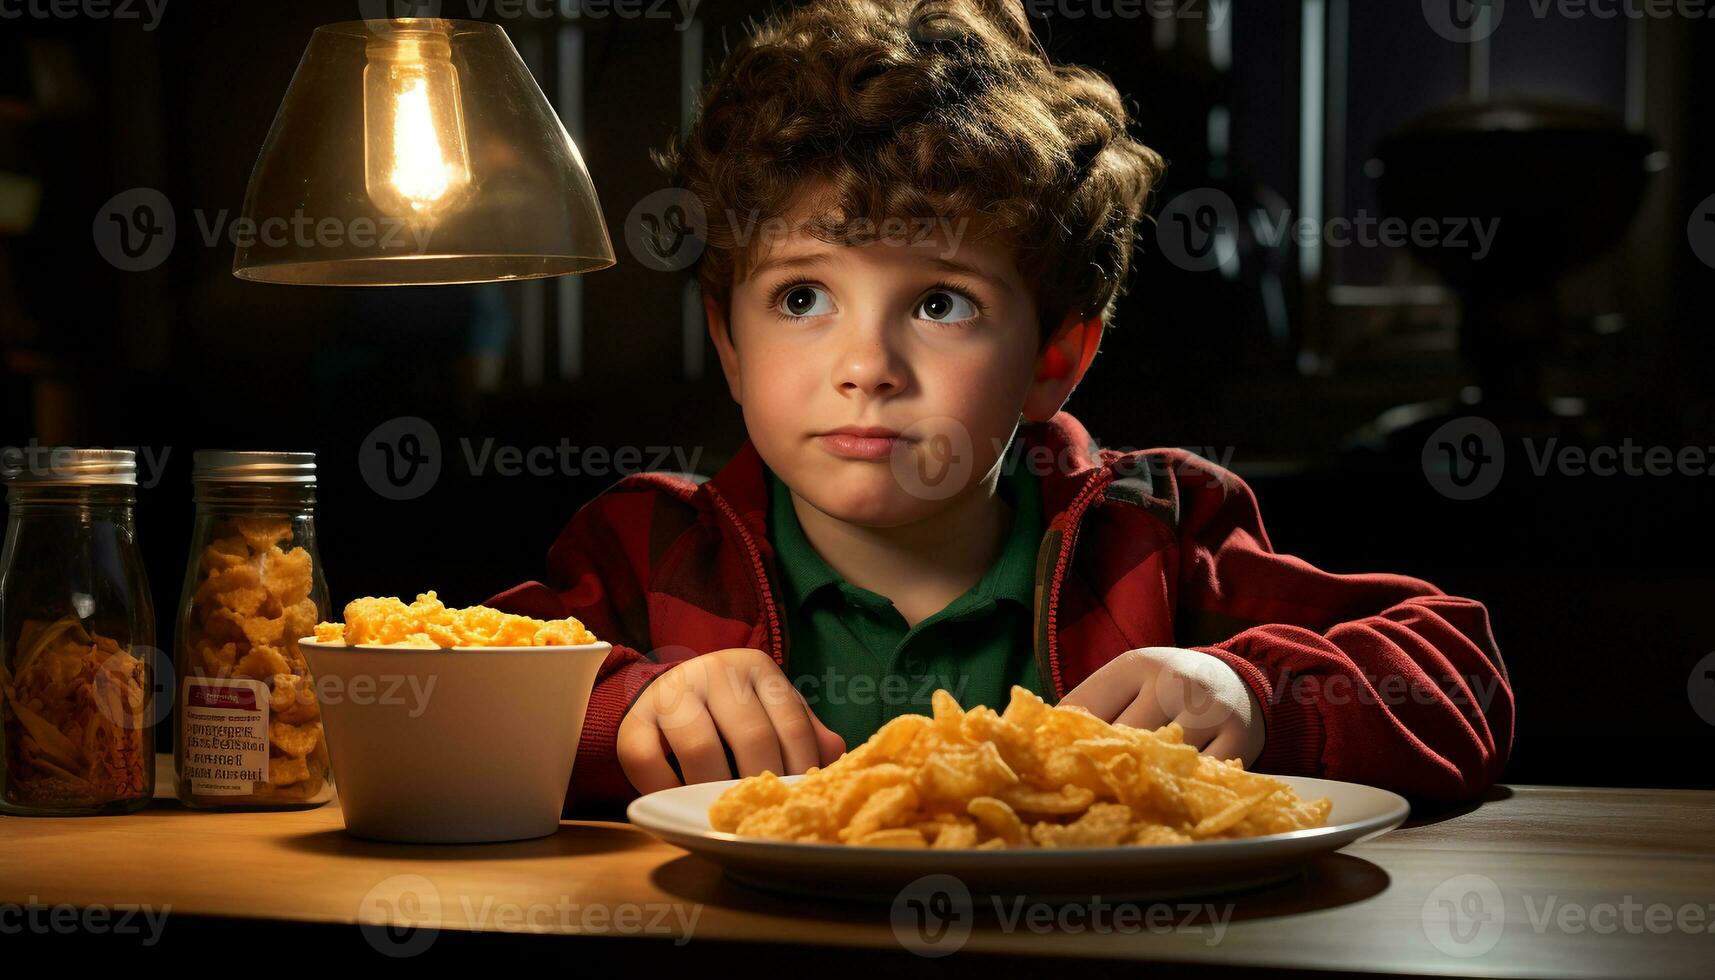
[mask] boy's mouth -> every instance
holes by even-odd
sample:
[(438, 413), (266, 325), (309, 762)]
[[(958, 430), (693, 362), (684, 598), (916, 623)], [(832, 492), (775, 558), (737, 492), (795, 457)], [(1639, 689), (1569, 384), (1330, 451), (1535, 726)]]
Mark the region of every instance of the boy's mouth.
[(835, 455), (851, 459), (871, 461), (889, 459), (897, 444), (912, 442), (896, 430), (874, 426), (844, 426), (816, 436), (816, 441), (826, 450)]

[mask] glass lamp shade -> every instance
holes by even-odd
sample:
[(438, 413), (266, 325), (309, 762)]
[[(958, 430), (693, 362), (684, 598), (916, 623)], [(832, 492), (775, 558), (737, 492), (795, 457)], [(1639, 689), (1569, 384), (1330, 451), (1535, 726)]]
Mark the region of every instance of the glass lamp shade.
[(338, 23), (317, 29), (288, 89), (249, 181), (233, 274), (258, 282), (347, 286), (450, 284), (537, 278), (593, 271), (614, 265), (615, 257), (597, 197), (580, 153), (503, 30), (494, 25), (441, 18)]

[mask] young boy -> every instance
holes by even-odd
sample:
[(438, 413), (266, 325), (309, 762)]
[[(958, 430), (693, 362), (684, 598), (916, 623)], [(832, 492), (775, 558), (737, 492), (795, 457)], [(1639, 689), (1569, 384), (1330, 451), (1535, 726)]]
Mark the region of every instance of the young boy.
[(828, 764), (899, 713), (926, 712), (938, 686), (971, 705), (1004, 706), (1013, 683), (1115, 722), (1153, 728), (1178, 720), (1200, 750), (1265, 771), (1360, 781), (1437, 799), (1473, 797), (1495, 780), (1511, 748), (1512, 697), (1483, 606), (1400, 574), (1329, 574), (1271, 548), (1250, 489), (1231, 473), (1177, 449), (1124, 453), (1103, 449), (1062, 406), (1091, 364), (1127, 272), (1134, 231), (1162, 160), (1129, 137), (1121, 97), (1100, 74), (1047, 62), (1020, 11), (1002, 0), (822, 0), (768, 22), (727, 57), (688, 136), (662, 159), (678, 185), (699, 198), (710, 222), (699, 274), (711, 338), (750, 439), (714, 478), (648, 472), (624, 478), (577, 512), (549, 552), (548, 583), (526, 582), (488, 604), (541, 617), (576, 616), (613, 646), (589, 705), (566, 810), (607, 809), (668, 786)]

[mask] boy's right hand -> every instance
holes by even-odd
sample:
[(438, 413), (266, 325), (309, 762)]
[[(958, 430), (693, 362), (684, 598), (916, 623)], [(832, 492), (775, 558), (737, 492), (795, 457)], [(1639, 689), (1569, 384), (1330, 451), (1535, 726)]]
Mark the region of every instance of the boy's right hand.
[[(641, 794), (685, 784), (756, 775), (767, 769), (779, 775), (800, 774), (812, 766), (826, 766), (846, 751), (843, 739), (820, 722), (768, 653), (752, 648), (731, 648), (696, 656), (657, 676), (626, 714), (617, 733), (616, 749), (624, 774)], [(668, 761), (669, 754), (677, 760), (682, 780)], [(739, 771), (733, 772), (728, 760), (728, 746)]]

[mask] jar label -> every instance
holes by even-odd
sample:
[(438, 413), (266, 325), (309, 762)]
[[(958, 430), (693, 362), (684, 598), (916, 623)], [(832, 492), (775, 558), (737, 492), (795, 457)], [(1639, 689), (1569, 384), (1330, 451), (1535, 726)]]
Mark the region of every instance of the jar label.
[(189, 678), (182, 700), (183, 777), (189, 779), (194, 794), (209, 796), (252, 795), (256, 784), (269, 780), (269, 688), (260, 680), (244, 678), (223, 679)]

